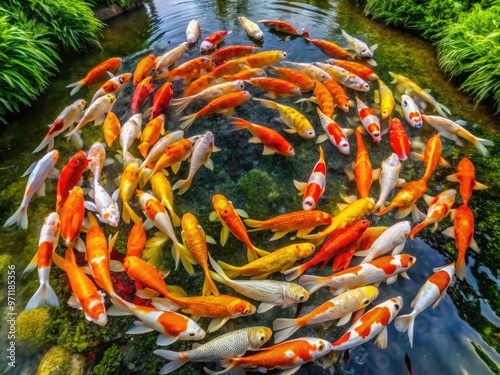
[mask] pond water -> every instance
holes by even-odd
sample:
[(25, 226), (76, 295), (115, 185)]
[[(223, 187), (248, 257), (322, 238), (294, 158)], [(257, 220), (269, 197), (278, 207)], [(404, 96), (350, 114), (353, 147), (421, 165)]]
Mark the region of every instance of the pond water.
[[(91, 99), (96, 87), (83, 89), (71, 98), (66, 85), (83, 77), (88, 70), (108, 57), (119, 56), (124, 60), (119, 72), (133, 71), (136, 63), (148, 53), (159, 55), (184, 41), (186, 24), (193, 18), (199, 20), (203, 38), (217, 30), (232, 30), (224, 45), (254, 44), (265, 50), (279, 49), (287, 52), (289, 61), (305, 62), (324, 61), (328, 56), (302, 38), (274, 33), (262, 26), (265, 42), (258, 44), (249, 39), (236, 18), (243, 15), (252, 20), (285, 19), (298, 29), (307, 28), (312, 38), (331, 40), (345, 46), (340, 29), (379, 47), (375, 53), (377, 75), (394, 90), (388, 71), (409, 76), (422, 87), (431, 89), (435, 98), (451, 109), (453, 118), (480, 125), (472, 128), (485, 134), (497, 132), (498, 117), (485, 105), (476, 105), (440, 72), (433, 49), (417, 37), (373, 21), (363, 15), (362, 9), (347, 1), (166, 1), (156, 0), (109, 21), (101, 40), (102, 50), (66, 58), (59, 74), (42, 98), (27, 110), (22, 119), (0, 130), (0, 222), (4, 222), (18, 208), (28, 179), (20, 177), (30, 164), (43, 156), (32, 153), (51, 123), (62, 109), (78, 98)], [(499, 374), (499, 317), (498, 302), (499, 271), (494, 258), (468, 253), (468, 281), (454, 283), (436, 309), (428, 308), (417, 318), (413, 349), (409, 345), (407, 334), (396, 331), (392, 323), (389, 327), (389, 347), (382, 351), (372, 341), (351, 350), (332, 366), (333, 354), (323, 365), (309, 364), (301, 368), (299, 374), (405, 374), (409, 372), (405, 359), (406, 353), (411, 361), (412, 374)], [(304, 140), (297, 135), (284, 133), (276, 120), (277, 112), (250, 101), (235, 109), (234, 115), (258, 124), (267, 124), (284, 135), (297, 151), (293, 158), (261, 155), (263, 146), (249, 143), (249, 132), (232, 132), (228, 121), (222, 114), (198, 119), (186, 132), (187, 137), (209, 130), (215, 134), (215, 144), (223, 150), (213, 154), (214, 171), (201, 167), (190, 190), (185, 195), (173, 197), (177, 214), (193, 213), (205, 231), (219, 241), (220, 223), (207, 220), (212, 208), (211, 199), (214, 194), (223, 194), (252, 218), (260, 220), (301, 209), (301, 202), (292, 180), (307, 181), (318, 158), (318, 147), (313, 140)], [(75, 313), (65, 304), (69, 294), (59, 295), (62, 307), (53, 310), (52, 316), (51, 342), (85, 354), (89, 372), (114, 343), (120, 348), (119, 358), (102, 373), (157, 373), (166, 362), (154, 354), (156, 333), (133, 336), (123, 334), (133, 319), (110, 317), (106, 331), (84, 320), (83, 313)], [(36, 272), (22, 276), (22, 272), (36, 252), (39, 232), (44, 218), (54, 208), (56, 183), (49, 179), (46, 198), (33, 197), (29, 209), (29, 227), (26, 232), (16, 227), (0, 229), (2, 253), (10, 256), (6, 262), (16, 265), (16, 312), (20, 313), (38, 285)], [(408, 273), (411, 280), (399, 278), (393, 285), (382, 284), (375, 305), (399, 294), (405, 299), (402, 314), (410, 313), (410, 302), (434, 268), (454, 261), (454, 255), (447, 251), (452, 240), (440, 234), (440, 230), (453, 224), (448, 217), (432, 235), (427, 227), (414, 241), (408, 240), (403, 252), (415, 255), (418, 260)], [(350, 136), (351, 156), (341, 155), (331, 144), (323, 143), (327, 168), (327, 187), (317, 209), (335, 214), (340, 194), (356, 194), (356, 185), (348, 180), (343, 170), (355, 158), (355, 138)], [(231, 321), (216, 333), (207, 335), (205, 341), (231, 330), (254, 325), (271, 326), (276, 317), (293, 317), (294, 308), (275, 308), (266, 313)], [(162, 266), (173, 269), (166, 283), (184, 287), (191, 296), (199, 292), (204, 278), (199, 269), (189, 278), (182, 268), (174, 272), (167, 244)], [(231, 235), (226, 245), (208, 245), (213, 257), (239, 266), (246, 260), (244, 245)], [(32, 354), (18, 348), (17, 368), (11, 369), (2, 353), (0, 372), (33, 374), (43, 353)], [(331, 341), (337, 340), (345, 329), (331, 324), (303, 328), (292, 337), (319, 336)], [(456, 170), (456, 163), (450, 168), (438, 167), (428, 185), (431, 196), (455, 186), (444, 178)], [(364, 138), (373, 167), (377, 168), (391, 152), (386, 134), (379, 145)], [(120, 93), (113, 109), (123, 123), (131, 116), (130, 103), (133, 89), (130, 84)], [(269, 243), (270, 231), (250, 233), (251, 241), (260, 248), (274, 250), (290, 244), (289, 236)], [(443, 156), (482, 158), (469, 143), (457, 151), (454, 143), (443, 138)], [(323, 132), (311, 103), (292, 104), (297, 99), (277, 99), (281, 103), (296, 106), (312, 121), (318, 135)], [(409, 159), (403, 163), (401, 177), (410, 180), (423, 175), (423, 163)], [(57, 167), (61, 168), (77, 150), (70, 142), (57, 138), (55, 147), (61, 153)], [(105, 168), (103, 184), (110, 193), (116, 189), (115, 179), (121, 171), (121, 165), (117, 162)], [(86, 125), (81, 133), (86, 151), (95, 140), (103, 141), (101, 127)], [(302, 308), (303, 314), (330, 298), (327, 289), (312, 294)], [(424, 143), (435, 132), (429, 125), (417, 130), (404, 125), (410, 138), (421, 137)], [(344, 128), (349, 126), (349, 119), (360, 120), (352, 107), (347, 114), (340, 113), (336, 119)], [(396, 220), (389, 214), (379, 217), (369, 215), (372, 225), (392, 225)], [(131, 226), (121, 223), (118, 249), (123, 251)], [(6, 306), (7, 272), (2, 270), (0, 298)], [(202, 364), (187, 364), (178, 373), (202, 373)], [(490, 235), (486, 232), (475, 235), (480, 247), (488, 247)], [(371, 106), (376, 83), (371, 83), (371, 92), (357, 94)], [(63, 282), (65, 276), (53, 265), (51, 283)], [(7, 324), (2, 317), (1, 348), (7, 348)], [(497, 192), (474, 191), (472, 202), (478, 197), (499, 197)], [(167, 130), (178, 129), (177, 119), (167, 112)], [(198, 47), (192, 47), (180, 62), (199, 56)], [(178, 342), (167, 348), (173, 350), (191, 348), (190, 342)], [(172, 183), (188, 174), (189, 165), (185, 162)], [(70, 327), (58, 333), (60, 321), (74, 322), (75, 331)], [(247, 89), (256, 97), (263, 97), (263, 92), (248, 85)], [(117, 141), (107, 155), (114, 156), (120, 147)], [(328, 268), (308, 271), (324, 275), (330, 274)], [(372, 196), (378, 196), (379, 184), (372, 184)], [(217, 284), (221, 291), (231, 295), (236, 292)], [(137, 213), (141, 211), (135, 198), (131, 205)], [(197, 110), (203, 105), (199, 101), (187, 111)], [(102, 340), (82, 346), (78, 341)], [(209, 320), (203, 319), (199, 322), (205, 329)], [(181, 89), (181, 83), (176, 81), (176, 95)], [(388, 127), (388, 120), (383, 120), (382, 128)], [(106, 228), (106, 233), (115, 233), (114, 229)], [(348, 91), (354, 101), (355, 92)], [(425, 211), (424, 202), (418, 206)]]

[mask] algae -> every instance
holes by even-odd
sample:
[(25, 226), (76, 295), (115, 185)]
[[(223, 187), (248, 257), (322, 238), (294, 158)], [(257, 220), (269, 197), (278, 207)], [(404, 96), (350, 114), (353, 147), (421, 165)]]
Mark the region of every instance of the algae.
[(60, 346), (54, 346), (44, 355), (37, 369), (37, 375), (79, 375), (84, 373), (85, 360), (83, 356), (72, 354), (71, 352)]
[(49, 333), (50, 317), (49, 309), (41, 307), (33, 310), (21, 312), (17, 317), (16, 322), (16, 334), (20, 344), (22, 344), (25, 348), (35, 352), (40, 352), (51, 340), (48, 334)]

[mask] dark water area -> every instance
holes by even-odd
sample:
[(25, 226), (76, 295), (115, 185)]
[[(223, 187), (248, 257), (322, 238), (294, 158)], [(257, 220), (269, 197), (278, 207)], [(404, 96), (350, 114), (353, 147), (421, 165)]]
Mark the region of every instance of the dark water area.
[[(429, 88), (435, 99), (451, 109), (451, 119), (468, 121), (472, 134), (480, 133), (483, 138), (498, 133), (499, 117), (486, 105), (476, 104), (440, 71), (433, 48), (412, 34), (380, 24), (364, 16), (362, 9), (347, 1), (166, 1), (156, 0), (109, 21), (102, 33), (102, 50), (90, 51), (60, 66), (60, 73), (40, 100), (27, 110), (22, 119), (0, 130), (0, 224), (16, 210), (22, 199), (27, 179), (20, 177), (29, 166), (43, 156), (43, 152), (32, 154), (56, 116), (79, 97), (90, 101), (98, 86), (83, 89), (70, 98), (66, 85), (80, 79), (94, 66), (110, 57), (119, 56), (124, 59), (119, 73), (132, 72), (137, 62), (151, 52), (158, 56), (185, 41), (185, 29), (191, 18), (200, 21), (202, 38), (217, 30), (233, 30), (223, 45), (255, 45), (264, 50), (285, 50), (289, 61), (304, 62), (324, 61), (328, 56), (302, 38), (273, 32), (261, 25), (265, 40), (261, 43), (249, 39), (236, 17), (244, 16), (255, 22), (262, 19), (284, 19), (299, 29), (306, 28), (312, 38), (325, 39), (346, 47), (341, 29), (371, 45), (377, 43), (375, 72), (394, 91), (388, 71), (408, 76), (423, 88)], [(339, 353), (333, 353), (319, 363), (302, 366), (298, 374), (409, 374), (405, 356), (409, 357), (413, 374), (500, 374), (499, 335), (500, 320), (499, 297), (500, 277), (497, 260), (484, 255), (484, 248), (491, 246), (491, 233), (483, 232), (475, 235), (483, 254), (467, 253), (467, 281), (457, 281), (449, 287), (447, 295), (435, 309), (427, 308), (416, 320), (414, 344), (410, 349), (408, 334), (397, 332), (392, 323), (388, 326), (389, 344), (385, 350), (379, 349), (372, 341), (351, 350), (334, 363)], [(174, 208), (179, 216), (188, 212), (194, 214), (205, 231), (217, 240), (218, 245), (208, 245), (208, 250), (215, 259), (239, 266), (246, 262), (246, 247), (231, 234), (224, 248), (219, 242), (220, 222), (208, 221), (213, 194), (222, 194), (252, 218), (260, 220), (301, 209), (301, 200), (292, 180), (307, 181), (318, 158), (318, 145), (313, 141), (283, 132), (283, 126), (275, 121), (277, 111), (265, 108), (256, 102), (250, 101), (235, 109), (234, 116), (278, 130), (297, 151), (293, 158), (262, 155), (262, 145), (249, 143), (249, 132), (233, 132), (226, 117), (217, 115), (197, 119), (185, 134), (191, 136), (209, 130), (215, 134), (215, 145), (223, 150), (213, 154), (214, 172), (202, 167), (196, 175), (189, 191), (182, 196), (174, 195)], [(68, 290), (61, 286), (57, 291), (62, 306), (52, 311), (51, 343), (85, 355), (86, 370), (90, 373), (116, 343), (121, 353), (104, 373), (156, 374), (167, 361), (153, 354), (157, 334), (124, 335), (134, 319), (110, 316), (107, 327), (101, 328), (85, 320), (82, 313), (67, 306)], [(29, 226), (27, 231), (14, 227), (0, 229), (1, 262), (0, 297), (2, 315), (0, 348), (7, 348), (7, 265), (16, 265), (16, 314), (20, 313), (39, 284), (35, 272), (24, 276), (22, 272), (36, 252), (39, 234), (44, 218), (55, 206), (56, 180), (47, 180), (47, 197), (33, 196), (28, 210)], [(404, 306), (399, 315), (411, 313), (410, 303), (433, 269), (455, 261), (454, 240), (439, 234), (442, 230), (454, 224), (448, 216), (434, 234), (428, 226), (413, 240), (408, 240), (403, 252), (416, 256), (418, 260), (408, 273), (410, 281), (400, 277), (393, 285), (382, 283), (373, 306), (395, 296), (403, 296)], [(327, 186), (317, 209), (334, 214), (341, 200), (339, 194), (356, 194), (356, 184), (347, 179), (343, 168), (356, 158), (356, 138), (350, 136), (351, 155), (342, 155), (328, 141), (322, 144), (327, 166)], [(294, 316), (297, 307), (275, 308), (267, 312), (229, 321), (222, 329), (206, 336), (203, 342), (235, 329), (256, 325), (271, 326), (275, 318)], [(172, 270), (166, 284), (183, 286), (190, 295), (199, 295), (204, 276), (197, 265), (195, 274), (189, 277), (181, 267), (175, 272), (168, 242), (164, 249), (162, 268)], [(4, 353), (0, 358), (0, 374), (34, 374), (41, 358), (50, 344), (35, 354), (17, 346), (17, 368), (11, 369)], [(293, 337), (316, 336), (335, 342), (347, 328), (328, 323), (301, 328)], [(457, 184), (446, 181), (446, 176), (457, 171), (455, 162), (450, 168), (438, 167), (430, 181), (428, 193), (434, 196), (446, 189), (458, 188)], [(274, 250), (290, 244), (290, 234), (270, 243), (271, 231), (249, 233), (251, 240), (259, 249)], [(122, 124), (130, 118), (133, 87), (129, 84), (118, 96), (113, 109)], [(385, 134), (380, 145), (364, 138), (374, 169), (392, 152)], [(443, 137), (443, 156), (483, 158), (469, 142), (462, 149)], [(294, 104), (296, 98), (278, 98), (277, 102), (296, 107), (311, 121), (318, 135), (323, 133), (313, 105), (309, 103)], [(116, 162), (104, 168), (102, 184), (110, 194), (118, 187), (114, 180), (122, 171), (121, 163)], [(56, 167), (61, 169), (78, 149), (60, 135), (54, 144), (61, 154)], [(401, 177), (408, 181), (420, 178), (424, 169), (422, 162), (410, 159), (403, 162)], [(86, 152), (94, 141), (103, 141), (102, 127), (87, 124), (82, 129), (83, 148)], [(332, 297), (326, 288), (321, 288), (302, 307), (302, 315)], [(355, 107), (346, 114), (337, 110), (336, 121), (343, 127), (353, 128), (360, 123)], [(420, 130), (411, 128), (403, 121), (408, 136), (424, 143), (436, 132), (427, 124)], [(367, 215), (373, 226), (392, 225), (397, 221), (391, 213), (381, 217)], [(117, 247), (123, 251), (132, 225), (121, 222)], [(367, 105), (373, 104), (373, 92), (377, 82), (371, 82), (369, 93), (347, 92), (353, 101), (356, 93)], [(486, 197), (500, 198), (500, 192), (474, 191), (472, 199), (488, 203)], [(176, 374), (203, 373), (203, 364), (185, 364)], [(166, 130), (178, 130), (178, 118), (167, 110)], [(52, 265), (51, 284), (64, 283), (65, 274)], [(177, 175), (171, 175), (171, 183), (187, 176), (190, 164), (184, 162)], [(180, 341), (165, 348), (176, 351), (191, 348), (192, 342)], [(199, 47), (191, 47), (179, 63), (199, 56)], [(263, 98), (264, 92), (246, 84), (252, 96)], [(199, 101), (188, 107), (186, 114), (199, 110), (205, 104)], [(118, 139), (112, 149), (106, 148), (108, 157), (113, 157), (120, 148)], [(322, 270), (310, 269), (308, 273), (329, 275), (328, 265)], [(62, 334), (57, 330), (61, 321), (71, 322)], [(372, 183), (372, 196), (379, 197), (379, 183)], [(220, 292), (237, 295), (235, 291), (218, 284)], [(182, 91), (182, 82), (175, 81), (175, 97)], [(131, 202), (136, 213), (141, 213), (136, 197)], [(206, 329), (209, 319), (200, 319), (199, 324)], [(117, 229), (105, 227), (106, 234), (114, 234)], [(138, 156), (136, 140), (130, 151)], [(87, 171), (82, 185), (89, 188)], [(381, 121), (383, 129), (388, 127), (389, 119)], [(274, 274), (271, 279), (282, 280), (281, 274)], [(419, 201), (418, 205), (425, 213), (426, 205)], [(486, 219), (476, 216), (476, 224)], [(157, 231), (149, 230), (148, 239)], [(180, 239), (180, 227), (175, 233)]]

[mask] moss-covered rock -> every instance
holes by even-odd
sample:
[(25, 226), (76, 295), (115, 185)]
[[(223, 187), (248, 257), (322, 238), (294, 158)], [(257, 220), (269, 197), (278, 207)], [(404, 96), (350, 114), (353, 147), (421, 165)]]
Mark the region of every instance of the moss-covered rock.
[(78, 375), (84, 373), (84, 366), (85, 360), (83, 356), (77, 354), (73, 354), (67, 350), (60, 346), (54, 346), (45, 354), (40, 363), (37, 370), (37, 375)]
[(17, 317), (16, 324), (16, 337), (19, 342), (19, 344), (33, 351), (39, 352), (44, 346), (50, 342), (50, 337), (48, 336), (50, 316), (48, 308), (38, 308), (33, 310), (21, 312)]
[(278, 185), (273, 177), (267, 173), (259, 169), (254, 169), (249, 172), (240, 178), (238, 184), (246, 200), (245, 210), (264, 216), (270, 216), (270, 207), (278, 200), (282, 197), (282, 193), (279, 189)]

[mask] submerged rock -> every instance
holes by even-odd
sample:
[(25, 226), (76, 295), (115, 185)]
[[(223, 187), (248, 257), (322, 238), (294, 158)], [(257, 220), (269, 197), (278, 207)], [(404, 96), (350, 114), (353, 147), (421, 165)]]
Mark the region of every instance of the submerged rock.
[(81, 355), (72, 353), (60, 346), (54, 346), (44, 355), (37, 369), (37, 375), (78, 375), (84, 373), (84, 364), (85, 358)]
[(16, 337), (20, 344), (31, 351), (41, 351), (43, 347), (50, 342), (50, 338), (48, 334), (49, 330), (50, 316), (48, 308), (37, 308), (33, 310), (21, 312), (17, 317), (16, 322)]

